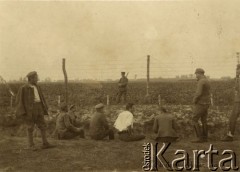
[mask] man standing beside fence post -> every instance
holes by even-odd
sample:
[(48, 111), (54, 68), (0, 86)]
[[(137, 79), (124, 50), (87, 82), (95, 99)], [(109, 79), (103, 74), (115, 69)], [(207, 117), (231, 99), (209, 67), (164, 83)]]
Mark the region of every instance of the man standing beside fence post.
[[(195, 143), (207, 142), (208, 140), (208, 128), (207, 124), (208, 110), (210, 103), (210, 84), (208, 80), (204, 74), (205, 72), (203, 69), (199, 68), (197, 68), (195, 72), (197, 80), (198, 80), (196, 93), (193, 99), (193, 105), (194, 103), (193, 112), (194, 114), (193, 119), (193, 123), (197, 138), (197, 140), (191, 141)], [(200, 127), (198, 121), (201, 120), (202, 126), (203, 127)]]
[(120, 79), (118, 83), (118, 92), (116, 100), (118, 104), (119, 103), (120, 103), (122, 97), (122, 95), (124, 99), (124, 103), (126, 103), (127, 90), (128, 80), (126, 76), (125, 77), (125, 72), (121, 72), (122, 77)]

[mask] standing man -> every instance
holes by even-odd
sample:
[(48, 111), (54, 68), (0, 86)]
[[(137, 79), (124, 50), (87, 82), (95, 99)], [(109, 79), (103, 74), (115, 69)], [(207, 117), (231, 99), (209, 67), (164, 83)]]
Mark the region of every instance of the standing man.
[[(205, 72), (203, 69), (199, 68), (197, 68), (195, 72), (197, 80), (198, 80), (196, 93), (193, 99), (193, 105), (194, 103), (193, 112), (194, 114), (193, 119), (193, 123), (196, 134), (198, 139), (192, 142), (198, 143), (205, 142), (209, 141), (208, 140), (208, 128), (207, 124), (208, 110), (211, 100), (210, 99), (210, 84), (208, 80), (204, 74)], [(198, 122), (200, 118), (202, 125), (202, 127), (200, 127)]]
[(240, 112), (240, 87), (239, 82), (240, 70), (240, 64), (237, 65), (236, 74), (235, 91), (235, 96), (233, 109), (229, 120), (229, 127), (227, 135), (221, 140), (226, 142), (229, 141), (233, 141), (233, 139), (235, 131), (237, 120), (239, 116)]
[(28, 142), (29, 149), (36, 150), (36, 148), (33, 141), (33, 134), (35, 123), (41, 132), (42, 140), (43, 143), (42, 148), (45, 149), (55, 147), (52, 145), (48, 143), (46, 136), (46, 124), (44, 120), (44, 115), (48, 115), (48, 108), (42, 92), (40, 88), (37, 84), (38, 80), (38, 77), (37, 72), (33, 71), (34, 72), (30, 72), (27, 76), (28, 80), (28, 83), (22, 86), (19, 90), (17, 96), (16, 102), (17, 104), (16, 115), (23, 118), (25, 123), (27, 124)]
[(127, 142), (133, 141), (137, 141), (141, 140), (145, 138), (145, 136), (141, 134), (134, 133), (133, 128), (133, 116), (134, 110), (133, 103), (128, 103), (126, 106), (126, 111), (121, 112), (118, 116), (114, 124), (114, 126), (118, 131), (120, 141), (121, 140)]
[(123, 95), (124, 100), (124, 103), (126, 103), (127, 90), (128, 80), (126, 76), (125, 77), (125, 72), (121, 72), (122, 77), (120, 79), (118, 83), (118, 90), (117, 99), (117, 103), (120, 103), (120, 101)]
[(104, 105), (101, 103), (95, 106), (96, 111), (93, 116), (90, 122), (90, 130), (89, 128), (91, 138), (95, 140), (101, 140), (107, 137), (111, 140), (115, 139), (114, 138), (114, 133), (112, 129), (110, 129), (108, 122), (104, 113)]

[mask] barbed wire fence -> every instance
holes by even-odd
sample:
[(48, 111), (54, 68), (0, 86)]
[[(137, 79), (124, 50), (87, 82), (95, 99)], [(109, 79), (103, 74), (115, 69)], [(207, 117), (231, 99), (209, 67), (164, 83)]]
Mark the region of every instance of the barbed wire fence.
[[(130, 82), (139, 79), (138, 77), (144, 80), (147, 74), (146, 71), (147, 61), (145, 56), (137, 58), (133, 59), (129, 59), (127, 63), (122, 60), (112, 60), (109, 62), (101, 62), (97, 64), (83, 64), (85, 63), (77, 64), (73, 64), (69, 63), (66, 68), (77, 72), (69, 72), (69, 75), (74, 74), (76, 77), (77, 73), (82, 76), (86, 73), (89, 75), (96, 76), (97, 80), (100, 81), (110, 79), (115, 82), (115, 78), (120, 78), (120, 71), (124, 71), (128, 72), (131, 77)], [(197, 67), (197, 63), (204, 63), (201, 59), (194, 60), (190, 57), (187, 62), (182, 62), (189, 64), (184, 66), (178, 62), (174, 62), (170, 60), (164, 62), (159, 58), (151, 56), (150, 69), (150, 78), (154, 78), (169, 77), (173, 77), (173, 73), (177, 75), (186, 75), (194, 73), (193, 69)], [(222, 69), (220, 70), (228, 69), (234, 65), (233, 61), (226, 58), (224, 62), (221, 60), (213, 59), (215, 60), (209, 59), (208, 63), (211, 64), (211, 70), (217, 70)], [(5, 80), (0, 76), (0, 83), (6, 86), (11, 96), (10, 101), (10, 105), (12, 109), (13, 105), (12, 99), (15, 95)], [(213, 93), (212, 92), (211, 99), (213, 105), (213, 96), (216, 100), (218, 96)], [(52, 69), (56, 69), (52, 72), (59, 68), (58, 64), (53, 64)], [(109, 99), (109, 95), (107, 94), (106, 101), (110, 105)], [(59, 102), (60, 97), (58, 95), (57, 101)], [(61, 71), (56, 71), (59, 72)]]

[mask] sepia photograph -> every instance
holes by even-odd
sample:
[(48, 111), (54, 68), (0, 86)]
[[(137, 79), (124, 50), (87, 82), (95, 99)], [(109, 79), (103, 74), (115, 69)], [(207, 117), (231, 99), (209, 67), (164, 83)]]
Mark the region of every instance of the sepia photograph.
[(240, 0), (156, 0), (152, 1), (142, 0), (97, 0), (93, 1), (75, 0), (38, 0), (0, 0), (0, 172), (68, 172), (91, 171), (135, 172), (140, 171), (239, 171), (240, 161), (240, 33)]

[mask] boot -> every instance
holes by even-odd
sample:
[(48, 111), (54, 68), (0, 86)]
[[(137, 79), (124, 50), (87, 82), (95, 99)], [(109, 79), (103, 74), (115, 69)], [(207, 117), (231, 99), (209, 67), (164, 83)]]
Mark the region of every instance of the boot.
[(28, 143), (28, 147), (26, 149), (34, 151), (37, 151), (37, 149), (34, 144), (33, 139), (33, 130), (32, 129), (28, 129), (27, 131)]
[(83, 129), (80, 131), (79, 137), (81, 138), (85, 138), (85, 133)]
[(222, 139), (220, 140), (223, 142), (232, 142), (233, 141), (233, 137), (228, 135), (227, 135)]
[(33, 137), (33, 130), (32, 129), (28, 129), (27, 131), (28, 143), (29, 148), (30, 147), (34, 146)]
[(203, 132), (202, 139), (205, 141), (209, 140), (208, 139), (208, 125), (207, 124), (203, 124), (203, 129), (202, 127), (203, 131), (202, 134)]
[(202, 137), (202, 133), (200, 127), (198, 123), (196, 123), (195, 125), (194, 123), (194, 128), (196, 135), (197, 139), (198, 138)]
[(114, 140), (115, 136), (114, 138), (114, 134), (113, 130), (109, 130), (109, 140)]
[(46, 130), (41, 130), (42, 142), (43, 142), (42, 149), (46, 149), (55, 147), (55, 145), (51, 145), (47, 140), (46, 134)]

